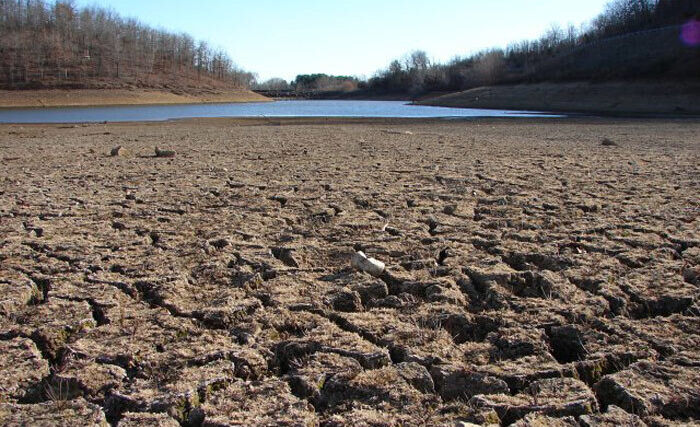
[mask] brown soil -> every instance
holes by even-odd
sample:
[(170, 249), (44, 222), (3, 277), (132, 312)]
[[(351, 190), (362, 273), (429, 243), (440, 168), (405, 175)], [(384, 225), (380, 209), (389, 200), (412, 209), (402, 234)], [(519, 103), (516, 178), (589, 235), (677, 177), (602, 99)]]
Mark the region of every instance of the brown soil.
[[(700, 266), (700, 121), (542, 120), (407, 121), (395, 120), (210, 120), (162, 123), (65, 126), (0, 126), (0, 363), (0, 425), (115, 422), (125, 425), (452, 425), (456, 422), (580, 426), (605, 425), (680, 425), (700, 418), (700, 309), (698, 305)], [(388, 265), (379, 278), (350, 270), (350, 257), (358, 249)], [(156, 146), (175, 155), (155, 157)]]
[(618, 115), (700, 115), (700, 83), (626, 83), (548, 83), (525, 85), (483, 87), (420, 101), (418, 104), (451, 107), (499, 109), (508, 109)]
[(172, 92), (163, 90), (132, 89), (46, 89), (44, 90), (0, 90), (0, 108), (70, 107), (77, 106), (135, 105), (166, 104), (230, 103), (237, 102), (260, 102), (269, 101), (269, 99), (248, 90), (201, 90)]

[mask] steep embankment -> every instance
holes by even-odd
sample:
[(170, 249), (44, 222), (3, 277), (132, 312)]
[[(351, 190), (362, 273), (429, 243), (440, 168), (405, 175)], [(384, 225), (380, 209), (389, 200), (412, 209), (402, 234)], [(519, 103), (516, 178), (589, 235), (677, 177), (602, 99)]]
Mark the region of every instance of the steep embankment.
[(548, 83), (506, 86), (482, 87), (416, 102), (417, 104), (449, 107), (554, 111), (622, 115), (700, 115), (700, 83), (664, 83), (652, 82), (616, 83)]
[(75, 106), (137, 105), (216, 103), (243, 102), (261, 102), (268, 101), (271, 99), (247, 90), (218, 90), (206, 91), (202, 90), (176, 93), (162, 90), (136, 89), (72, 89), (68, 90), (56, 89), (46, 89), (44, 90), (26, 90), (12, 91), (0, 90), (0, 108), (64, 107)]

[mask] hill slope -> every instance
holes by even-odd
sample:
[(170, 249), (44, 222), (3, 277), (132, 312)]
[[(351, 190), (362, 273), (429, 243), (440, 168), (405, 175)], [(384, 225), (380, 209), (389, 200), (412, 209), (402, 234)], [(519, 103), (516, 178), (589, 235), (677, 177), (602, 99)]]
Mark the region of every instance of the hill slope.
[(482, 87), (416, 102), (417, 104), (449, 107), (532, 110), (625, 115), (652, 115), (661, 114), (684, 115), (700, 115), (700, 105), (697, 101), (700, 95), (700, 82), (676, 83), (678, 82), (590, 83), (547, 83)]

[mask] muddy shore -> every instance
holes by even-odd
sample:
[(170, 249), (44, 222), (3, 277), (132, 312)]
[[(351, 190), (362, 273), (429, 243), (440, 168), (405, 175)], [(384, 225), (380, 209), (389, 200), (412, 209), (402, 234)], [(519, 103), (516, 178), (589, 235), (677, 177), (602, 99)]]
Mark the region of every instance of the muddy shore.
[[(610, 425), (684, 426), (700, 420), (700, 219), (700, 120), (526, 119), (472, 120), (211, 119), (172, 122), (77, 125), (0, 125), (0, 424), (130, 425), (453, 425), (457, 423), (579, 426)], [(380, 278), (350, 269), (350, 257), (360, 250), (388, 265)]]
[(115, 106), (144, 105), (162, 105), (185, 104), (254, 102), (265, 102), (271, 100), (253, 92), (246, 90), (199, 89), (187, 90), (182, 89), (174, 91), (149, 89), (44, 89), (42, 90), (0, 90), (0, 108), (29, 108), (62, 107)]

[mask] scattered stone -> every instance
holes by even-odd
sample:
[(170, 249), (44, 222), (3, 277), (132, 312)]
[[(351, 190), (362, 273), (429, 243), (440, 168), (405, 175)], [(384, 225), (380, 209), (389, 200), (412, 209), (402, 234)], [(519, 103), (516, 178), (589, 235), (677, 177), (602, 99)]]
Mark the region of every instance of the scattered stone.
[(173, 158), (176, 156), (176, 152), (173, 150), (162, 150), (157, 147), (155, 149), (155, 157), (160, 158)]
[(116, 157), (123, 156), (126, 154), (126, 150), (120, 145), (115, 147), (111, 150), (110, 155), (112, 157)]

